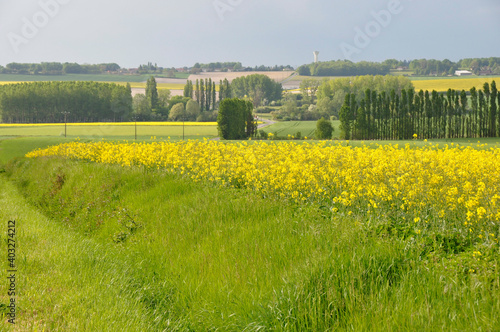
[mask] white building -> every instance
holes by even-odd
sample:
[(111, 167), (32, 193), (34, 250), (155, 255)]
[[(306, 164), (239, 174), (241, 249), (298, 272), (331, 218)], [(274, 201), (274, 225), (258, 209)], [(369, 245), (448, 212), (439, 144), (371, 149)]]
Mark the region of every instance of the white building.
[(458, 76), (468, 76), (473, 74), (472, 72), (464, 70), (457, 70), (456, 72), (455, 70), (455, 75)]

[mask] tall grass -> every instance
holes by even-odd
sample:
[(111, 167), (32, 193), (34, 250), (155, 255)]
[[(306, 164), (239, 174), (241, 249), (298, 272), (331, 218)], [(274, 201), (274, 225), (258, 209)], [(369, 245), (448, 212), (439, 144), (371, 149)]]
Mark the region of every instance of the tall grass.
[[(0, 218), (5, 228), (8, 220), (15, 219), (18, 233), (16, 245), (17, 249), (16, 297), (17, 307), (16, 325), (12, 325), (2, 318), (1, 330), (30, 331), (146, 331), (152, 326), (153, 316), (148, 316), (147, 308), (142, 303), (149, 295), (150, 282), (142, 276), (133, 264), (131, 259), (118, 248), (106, 247), (101, 243), (73, 231), (63, 225), (48, 218), (25, 202), (12, 185), (1, 177), (0, 182)], [(10, 299), (7, 295), (7, 282), (0, 282), (0, 302), (6, 305)], [(6, 252), (6, 232), (2, 232), (2, 252)]]

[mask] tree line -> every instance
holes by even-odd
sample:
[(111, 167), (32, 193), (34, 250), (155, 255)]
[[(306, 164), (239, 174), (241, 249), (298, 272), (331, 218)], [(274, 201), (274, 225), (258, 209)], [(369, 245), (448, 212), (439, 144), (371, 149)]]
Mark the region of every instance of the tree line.
[[(192, 80), (188, 80), (184, 88), (183, 96), (197, 101), (200, 107), (200, 112), (208, 111), (212, 111), (216, 109), (220, 100), (217, 100), (216, 83), (211, 80), (213, 79), (209, 78), (204, 80), (202, 79), (197, 79), (195, 85)], [(222, 86), (222, 80), (220, 84)]]
[(5, 67), (0, 66), (0, 74), (12, 74), (35, 75), (52, 75), (75, 74), (101, 74), (111, 72), (117, 72), (121, 69), (119, 65), (115, 63), (91, 64), (85, 64), (81, 65), (77, 63), (46, 62), (38, 63), (14, 63), (8, 63)]
[(449, 89), (446, 93), (430, 92), (421, 90), (417, 93), (414, 89), (403, 89), (399, 95), (394, 89), (389, 93), (367, 89), (362, 98), (358, 98), (353, 92), (345, 95), (344, 103), (339, 113), (340, 127), (345, 139), (382, 140), (403, 140), (417, 137), (423, 139), (448, 138), (467, 138), (498, 137), (500, 133), (500, 114), (498, 110), (500, 103), (500, 97), (494, 80), (491, 84), (485, 83), (482, 90), (474, 87), (469, 90), (470, 98), (465, 90), (460, 91)]
[(355, 63), (348, 60), (338, 60), (336, 61), (320, 62), (307, 65), (303, 65), (298, 68), (297, 71), (299, 75), (308, 76), (348, 76), (371, 75), (388, 75), (390, 72), (390, 66), (384, 63), (368, 62), (364, 61)]
[(428, 59), (403, 60), (389, 59), (382, 62), (360, 62), (354, 63), (347, 60), (342, 60), (314, 63), (300, 66), (297, 71), (300, 75), (309, 76), (347, 76), (370, 75), (386, 75), (390, 73), (390, 70), (412, 70), (414, 75), (421, 76), (429, 76), (427, 75), (440, 76), (453, 75), (457, 69), (464, 69), (471, 70), (475, 75), (484, 74), (500, 74), (500, 57), (491, 57), (489, 58), (467, 58), (454, 62), (447, 59), (442, 60)]
[(239, 77), (230, 82), (226, 79), (219, 81), (219, 90), (217, 94), (216, 83), (211, 78), (205, 79), (197, 79), (195, 83), (189, 80), (184, 88), (184, 97), (190, 98), (198, 102), (202, 111), (212, 111), (216, 109), (223, 99), (230, 98), (246, 98), (251, 101), (254, 107), (258, 107), (269, 102), (281, 100), (282, 96), (282, 85), (265, 75), (259, 74)]
[(290, 70), (294, 70), (293, 66), (288, 65), (284, 66), (285, 65), (266, 66), (264, 65), (252, 67), (244, 67), (241, 62), (211, 62), (213, 63), (203, 64), (197, 63), (191, 68), (199, 71), (203, 70), (212, 71), (220, 71), (224, 72), (231, 71), (277, 71)]
[(239, 98), (250, 102), (256, 107), (266, 103), (280, 100), (282, 96), (282, 86), (265, 75), (255, 74), (236, 79), (231, 83), (226, 79), (219, 81), (218, 85), (210, 78), (205, 79), (189, 80), (185, 84), (182, 96), (171, 97), (168, 90), (158, 90), (154, 76), (148, 80), (146, 86), (146, 94), (138, 94), (133, 97), (134, 113), (138, 119), (144, 120), (171, 121), (181, 121), (185, 120), (202, 122), (211, 121), (216, 121), (221, 102), (226, 99), (233, 98)]
[(443, 60), (423, 59), (414, 60), (409, 63), (408, 69), (413, 71), (414, 75), (421, 76), (428, 76), (426, 75), (439, 76), (454, 75), (456, 70), (463, 69), (471, 70), (475, 75), (486, 74), (500, 74), (500, 58), (490, 57), (492, 58), (473, 58), (463, 59), (457, 62), (453, 62), (447, 59)]
[(12, 84), (0, 86), (0, 114), (3, 122), (8, 123), (55, 123), (67, 121), (79, 122), (122, 121), (132, 113), (132, 99), (130, 85), (124, 86), (108, 83), (86, 82), (55, 82), (41, 82)]

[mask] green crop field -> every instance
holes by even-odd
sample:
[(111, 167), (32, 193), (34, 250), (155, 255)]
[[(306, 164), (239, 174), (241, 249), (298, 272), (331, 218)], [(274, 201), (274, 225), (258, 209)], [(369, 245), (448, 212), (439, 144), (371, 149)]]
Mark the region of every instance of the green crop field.
[[(267, 133), (271, 133), (276, 134), (280, 137), (287, 138), (289, 134), (291, 136), (296, 136), (297, 133), (300, 132), (302, 137), (312, 138), (316, 129), (316, 121), (286, 121), (282, 122), (278, 122), (274, 124), (263, 129)], [(333, 121), (334, 130), (333, 137), (338, 136), (340, 132), (338, 126), (339, 128), (340, 122), (338, 121)]]
[[(182, 122), (176, 123), (161, 123), (156, 124), (138, 122), (136, 127), (135, 123), (101, 124), (68, 124), (66, 127), (66, 134), (67, 138), (129, 140), (134, 139), (137, 131), (137, 139), (142, 140), (148, 140), (152, 137), (156, 137), (156, 139), (170, 139), (175, 140), (182, 139), (183, 135), (185, 139), (194, 139), (213, 138), (218, 135), (216, 123), (187, 123), (183, 127)], [(65, 128), (64, 124), (32, 125), (23, 126), (19, 125), (14, 126), (10, 125), (0, 124), (0, 137), (5, 136), (55, 136), (64, 137), (65, 133)]]

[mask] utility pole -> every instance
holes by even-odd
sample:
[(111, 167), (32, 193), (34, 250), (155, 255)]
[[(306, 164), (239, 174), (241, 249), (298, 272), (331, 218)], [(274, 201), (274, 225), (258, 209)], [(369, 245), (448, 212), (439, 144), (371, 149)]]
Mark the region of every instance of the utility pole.
[(185, 122), (187, 119), (187, 115), (185, 110), (182, 118), (183, 122), (183, 141), (185, 137)]
[(65, 139), (67, 136), (67, 115), (71, 113), (69, 112), (65, 111), (61, 113), (64, 114), (65, 128)]

